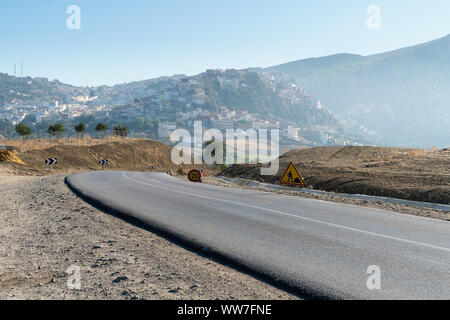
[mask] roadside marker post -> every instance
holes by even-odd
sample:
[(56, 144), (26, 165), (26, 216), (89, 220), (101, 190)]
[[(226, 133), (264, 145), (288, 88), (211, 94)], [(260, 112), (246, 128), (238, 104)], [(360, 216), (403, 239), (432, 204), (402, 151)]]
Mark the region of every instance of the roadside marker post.
[(202, 174), (199, 170), (193, 169), (195, 170), (191, 170), (188, 174), (188, 177), (189, 181), (194, 182), (202, 182), (201, 177), (202, 179)]
[(105, 165), (108, 165), (108, 160), (101, 160), (100, 159), (99, 164), (102, 165), (102, 171), (104, 171), (105, 167)]
[(48, 158), (46, 159), (45, 160), (45, 164), (51, 167), (50, 168), (50, 169), (53, 174), (53, 166), (55, 163), (56, 165), (58, 161), (57, 158)]
[(285, 172), (280, 181), (280, 184), (285, 185), (298, 186), (302, 187), (306, 187), (306, 183), (305, 181), (296, 168), (292, 162), (291, 162), (287, 168)]

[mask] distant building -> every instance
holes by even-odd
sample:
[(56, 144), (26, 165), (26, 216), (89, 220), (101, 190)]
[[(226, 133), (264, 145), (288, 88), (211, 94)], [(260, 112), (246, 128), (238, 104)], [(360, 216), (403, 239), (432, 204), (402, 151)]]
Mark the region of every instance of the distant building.
[(263, 129), (267, 129), (271, 127), (272, 126), (270, 122), (266, 121), (253, 121), (252, 124), (252, 128), (257, 129), (255, 130)]
[(318, 130), (302, 129), (301, 129), (299, 133), (300, 136), (311, 141), (320, 142), (321, 140), (321, 136), (319, 131)]
[(288, 126), (288, 131), (287, 133), (288, 139), (292, 139), (294, 140), (298, 139), (298, 136), (299, 128), (295, 128), (291, 126)]
[(233, 120), (227, 119), (223, 119), (219, 120), (210, 120), (210, 124), (212, 128), (213, 128), (221, 130), (228, 129), (232, 129), (234, 128), (234, 124)]

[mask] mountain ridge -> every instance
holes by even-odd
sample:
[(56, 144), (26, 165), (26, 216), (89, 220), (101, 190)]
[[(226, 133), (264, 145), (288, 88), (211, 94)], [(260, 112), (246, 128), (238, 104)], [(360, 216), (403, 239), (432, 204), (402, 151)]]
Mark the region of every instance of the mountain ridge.
[(318, 58), (298, 60), (264, 69), (286, 73), (295, 80), (297, 84), (321, 100), (341, 121), (362, 125), (377, 132), (385, 145), (409, 147), (433, 145), (447, 147), (450, 140), (450, 131), (448, 124), (450, 120), (449, 104), (450, 98), (450, 35), (420, 44), (373, 55), (365, 56), (349, 54), (340, 54)]

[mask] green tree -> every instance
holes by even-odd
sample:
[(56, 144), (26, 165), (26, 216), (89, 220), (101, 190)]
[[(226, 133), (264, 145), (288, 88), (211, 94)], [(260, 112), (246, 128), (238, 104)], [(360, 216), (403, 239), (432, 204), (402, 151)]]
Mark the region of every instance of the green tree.
[(31, 131), (30, 127), (27, 126), (22, 123), (21, 123), (17, 125), (16, 125), (15, 129), (18, 134), (23, 137), (24, 141), (27, 136), (31, 135), (32, 131)]
[(58, 124), (50, 125), (47, 131), (50, 134), (57, 138), (58, 141), (61, 135), (65, 130), (64, 125), (60, 123), (56, 123)]
[(115, 136), (119, 136), (123, 138), (124, 138), (128, 136), (128, 128), (125, 126), (118, 125), (114, 127), (114, 132)]
[(101, 132), (103, 137), (105, 136), (105, 131), (108, 130), (108, 126), (106, 124), (102, 123), (98, 123), (96, 127), (96, 130), (99, 132)]
[(82, 122), (79, 123), (79, 124), (74, 127), (75, 131), (79, 134), (81, 140), (83, 139), (83, 135), (86, 130), (86, 124)]
[(122, 125), (121, 136), (122, 138), (126, 138), (128, 135), (128, 128), (124, 125), (123, 127)]

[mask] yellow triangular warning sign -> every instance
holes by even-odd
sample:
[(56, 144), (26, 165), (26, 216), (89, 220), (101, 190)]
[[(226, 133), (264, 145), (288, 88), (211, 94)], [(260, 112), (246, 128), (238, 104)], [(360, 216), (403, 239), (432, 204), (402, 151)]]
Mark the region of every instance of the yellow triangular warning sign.
[(280, 182), (280, 184), (291, 185), (297, 186), (301, 186), (305, 187), (307, 185), (306, 184), (303, 178), (298, 171), (292, 162), (291, 162), (288, 167), (282, 178)]

